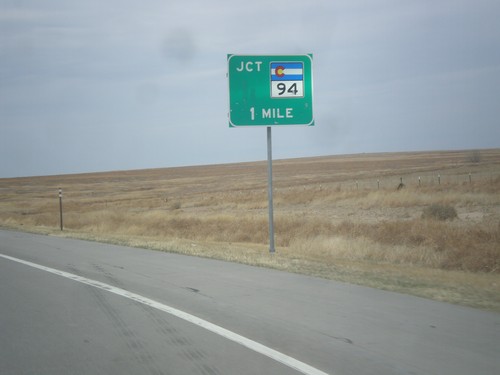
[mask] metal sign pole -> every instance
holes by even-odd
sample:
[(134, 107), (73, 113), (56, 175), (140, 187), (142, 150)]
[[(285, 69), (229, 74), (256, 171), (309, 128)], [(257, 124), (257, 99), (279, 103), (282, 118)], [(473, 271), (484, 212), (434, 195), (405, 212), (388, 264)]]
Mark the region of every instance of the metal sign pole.
[(271, 127), (267, 127), (267, 144), (268, 166), (268, 195), (269, 217), (269, 242), (270, 246), (269, 251), (271, 253), (275, 253), (274, 236), (273, 209), (273, 197), (272, 174), (272, 144)]

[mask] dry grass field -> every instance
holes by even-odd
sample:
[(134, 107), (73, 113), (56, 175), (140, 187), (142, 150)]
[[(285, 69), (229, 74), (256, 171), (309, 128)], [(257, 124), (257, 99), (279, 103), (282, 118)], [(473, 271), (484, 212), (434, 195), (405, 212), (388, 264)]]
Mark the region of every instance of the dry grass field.
[[(267, 164), (262, 162), (72, 175), (0, 179), (0, 227), (115, 243), (227, 260), (318, 276), (492, 310), (500, 312), (500, 149), (472, 151), (366, 154), (273, 161), (276, 253), (270, 256), (268, 249)], [(59, 187), (63, 188), (64, 232), (59, 231)], [(402, 181), (404, 188), (397, 189)]]

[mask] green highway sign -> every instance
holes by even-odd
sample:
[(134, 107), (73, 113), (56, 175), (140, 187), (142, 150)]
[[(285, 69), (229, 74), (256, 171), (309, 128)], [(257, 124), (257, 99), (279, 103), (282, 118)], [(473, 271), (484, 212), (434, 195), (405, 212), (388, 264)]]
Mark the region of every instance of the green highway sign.
[(229, 127), (252, 126), (259, 126), (314, 125), (313, 110), (313, 98), (312, 54), (300, 55), (266, 55), (262, 56), (248, 55), (234, 55), (227, 55), (228, 65), (229, 101)]

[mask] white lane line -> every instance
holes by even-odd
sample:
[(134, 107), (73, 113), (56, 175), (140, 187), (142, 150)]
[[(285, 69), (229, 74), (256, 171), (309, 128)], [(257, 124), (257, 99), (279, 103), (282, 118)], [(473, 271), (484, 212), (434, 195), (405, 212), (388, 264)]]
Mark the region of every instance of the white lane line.
[(302, 373), (308, 375), (328, 375), (328, 374), (296, 359), (238, 334), (212, 323), (185, 312), (153, 300), (135, 293), (100, 282), (63, 271), (58, 270), (20, 259), (6, 255), (0, 253), (0, 257), (16, 262), (63, 277), (104, 290), (129, 299), (154, 308), (196, 325), (243, 346), (268, 357)]

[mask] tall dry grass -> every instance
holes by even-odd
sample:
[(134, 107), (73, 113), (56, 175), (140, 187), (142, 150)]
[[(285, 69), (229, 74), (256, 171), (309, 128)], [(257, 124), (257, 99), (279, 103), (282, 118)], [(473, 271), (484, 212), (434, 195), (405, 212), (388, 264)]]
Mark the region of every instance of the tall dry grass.
[[(468, 163), (467, 152), (364, 155), (279, 161), (275, 162), (275, 230), (277, 247), (295, 259), (331, 264), (340, 261), (367, 262), (371, 264), (391, 264), (473, 272), (500, 273), (500, 150), (481, 151), (481, 162)], [(245, 164), (94, 174), (0, 180), (0, 225), (16, 228), (59, 228), (58, 188), (62, 186), (65, 229), (102, 238), (107, 236), (145, 238), (166, 242), (173, 240), (234, 244), (265, 245), (268, 240), (266, 173), (265, 163), (243, 163)], [(456, 209), (460, 217), (453, 221), (423, 220), (422, 211), (430, 205), (447, 205)], [(406, 189), (395, 190), (402, 178)]]
[(299, 237), (291, 241), (290, 247), (298, 252), (306, 252), (312, 255), (332, 260), (338, 259), (412, 265), (442, 269), (450, 269), (474, 272), (487, 272), (500, 273), (500, 226), (485, 227), (480, 225), (466, 229), (433, 220), (413, 220), (401, 222), (383, 222), (375, 224), (346, 222), (333, 226), (329, 231), (309, 237)]

